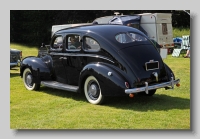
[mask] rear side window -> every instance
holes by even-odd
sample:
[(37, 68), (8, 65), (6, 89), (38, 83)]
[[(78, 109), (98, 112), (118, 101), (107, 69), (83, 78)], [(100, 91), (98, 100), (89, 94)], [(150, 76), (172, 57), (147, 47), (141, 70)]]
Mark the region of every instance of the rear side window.
[(85, 37), (83, 40), (84, 50), (89, 51), (95, 52), (100, 50), (100, 46), (98, 42), (92, 38), (88, 37)]

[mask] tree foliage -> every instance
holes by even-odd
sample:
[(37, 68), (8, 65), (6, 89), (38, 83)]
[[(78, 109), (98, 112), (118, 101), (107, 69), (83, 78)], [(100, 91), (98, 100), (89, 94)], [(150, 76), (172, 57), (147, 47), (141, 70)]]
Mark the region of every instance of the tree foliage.
[(190, 17), (188, 13), (183, 11), (167, 10), (162, 10), (158, 11), (152, 10), (11, 10), (10, 13), (10, 41), (13, 42), (22, 43), (26, 44), (37, 45), (39, 46), (42, 42), (48, 44), (50, 40), (51, 33), (51, 29), (52, 25), (70, 24), (75, 23), (89, 23), (93, 21), (95, 19), (99, 17), (106, 16), (114, 15), (114, 12), (118, 12), (125, 15), (127, 14), (132, 15), (130, 14), (149, 13), (172, 13), (172, 23), (173, 27), (177, 27), (188, 28), (190, 27)]

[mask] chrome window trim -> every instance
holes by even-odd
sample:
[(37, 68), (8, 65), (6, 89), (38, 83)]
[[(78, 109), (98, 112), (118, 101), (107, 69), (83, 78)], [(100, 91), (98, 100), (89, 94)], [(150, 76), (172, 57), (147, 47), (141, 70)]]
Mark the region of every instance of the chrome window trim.
[(50, 52), (50, 55), (54, 55), (65, 56), (74, 56), (87, 57), (99, 58), (107, 60), (113, 63), (116, 63), (114, 61), (104, 56), (93, 54), (85, 54), (71, 53), (60, 53)]

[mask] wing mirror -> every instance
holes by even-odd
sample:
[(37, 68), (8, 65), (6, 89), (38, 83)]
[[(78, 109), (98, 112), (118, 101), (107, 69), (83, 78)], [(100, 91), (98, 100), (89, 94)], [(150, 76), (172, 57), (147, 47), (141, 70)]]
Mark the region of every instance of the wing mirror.
[(44, 49), (45, 47), (48, 51), (50, 49), (50, 45), (45, 45), (43, 42), (41, 46), (39, 47)]

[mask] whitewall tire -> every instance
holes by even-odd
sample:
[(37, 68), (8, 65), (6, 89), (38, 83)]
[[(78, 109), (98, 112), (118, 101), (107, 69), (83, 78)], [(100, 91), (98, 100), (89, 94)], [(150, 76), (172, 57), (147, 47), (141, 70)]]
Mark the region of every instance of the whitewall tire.
[(40, 86), (40, 84), (33, 83), (33, 76), (31, 70), (28, 68), (26, 68), (23, 73), (23, 78), (24, 86), (25, 86), (27, 90), (38, 90)]
[(102, 96), (101, 91), (100, 85), (96, 78), (94, 76), (90, 76), (85, 80), (84, 87), (84, 91), (86, 99), (92, 104), (93, 104), (97, 105), (102, 103), (104, 99), (104, 96)]

